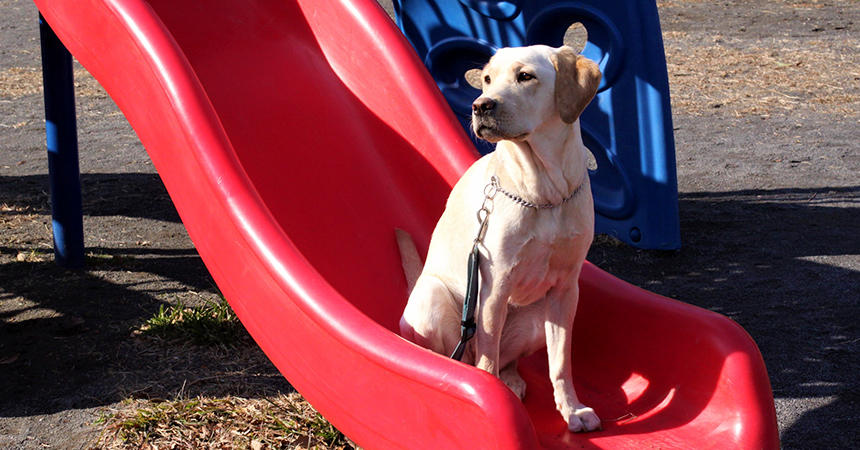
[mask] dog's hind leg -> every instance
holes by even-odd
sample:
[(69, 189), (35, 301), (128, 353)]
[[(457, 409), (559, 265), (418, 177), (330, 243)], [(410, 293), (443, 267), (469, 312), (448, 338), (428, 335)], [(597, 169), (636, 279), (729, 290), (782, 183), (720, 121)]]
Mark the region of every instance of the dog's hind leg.
[(452, 294), (441, 280), (433, 276), (423, 275), (416, 282), (400, 321), (401, 336), (420, 346), (441, 354), (450, 355), (459, 340), (461, 312)]
[(546, 339), (543, 327), (546, 315), (544, 302), (537, 302), (532, 304), (509, 309), (508, 315), (502, 335), (500, 347), (500, 364), (502, 368), (499, 373), (499, 377), (520, 399), (524, 398), (526, 390), (526, 383), (520, 376), (517, 369), (518, 360), (529, 355), (542, 348), (546, 345)]

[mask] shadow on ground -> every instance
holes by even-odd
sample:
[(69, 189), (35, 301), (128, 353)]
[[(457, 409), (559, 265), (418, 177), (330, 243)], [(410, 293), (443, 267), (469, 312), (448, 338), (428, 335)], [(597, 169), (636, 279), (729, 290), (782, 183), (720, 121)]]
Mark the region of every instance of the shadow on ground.
[[(599, 238), (588, 256), (592, 262), (624, 279), (655, 292), (725, 314), (741, 324), (757, 342), (767, 364), (778, 408), (790, 408), (794, 399), (820, 399), (821, 407), (798, 417), (781, 434), (785, 447), (814, 445), (826, 429), (850, 430), (857, 419), (859, 358), (858, 256), (860, 247), (855, 225), (860, 222), (860, 186), (812, 189), (787, 189), (681, 194), (680, 203), (683, 248), (675, 252), (642, 251)], [(109, 404), (129, 396), (160, 397), (183, 391), (252, 396), (290, 388), (252, 343), (233, 349), (177, 350), (132, 338), (129, 333), (163, 304), (164, 295), (216, 291), (193, 247), (175, 248), (177, 242), (152, 242), (152, 248), (88, 247), (88, 269), (70, 272), (55, 266), (48, 255), (43, 261), (20, 261), (5, 256), (0, 262), (0, 302), (19, 302), (0, 311), (3, 326), (0, 332), (0, 372), (4, 381), (0, 389), (0, 416), (34, 415)], [(175, 223), (179, 220), (156, 174), (83, 174), (84, 210), (91, 217), (122, 216)], [(0, 177), (0, 202), (31, 213), (48, 214), (44, 177)], [(851, 445), (860, 438), (854, 430), (821, 442)], [(0, 247), (1, 255), (14, 255), (28, 248)]]
[[(860, 222), (860, 186), (834, 188), (755, 190), (708, 193), (680, 194), (680, 205), (683, 248), (676, 252), (645, 252), (601, 240), (592, 249), (588, 259), (610, 272), (646, 289), (727, 315), (742, 325), (758, 344), (767, 366), (777, 404), (790, 417), (798, 399), (814, 399), (822, 406), (797, 418), (780, 432), (784, 448), (816, 448), (816, 442), (827, 448), (839, 442), (843, 448), (853, 447), (860, 437), (850, 424), (858, 421), (858, 382), (856, 376), (860, 371), (858, 318), (860, 314), (860, 244), (856, 224)], [(844, 430), (837, 434), (829, 434), (824, 430)]]
[[(84, 173), (80, 175), (84, 215), (90, 216), (123, 216), (133, 218), (142, 218), (173, 222), (179, 222), (180, 220), (158, 176), (150, 173), (128, 173), (120, 174), (98, 173)], [(3, 213), (10, 214), (15, 211), (49, 213), (49, 183), (47, 174), (24, 176), (0, 176), (0, 202), (5, 204), (12, 210)]]
[[(94, 221), (100, 238), (119, 243), (117, 247), (86, 245), (86, 269), (66, 270), (57, 266), (44, 242), (24, 241), (16, 244), (13, 231), (0, 241), (0, 380), (0, 417), (13, 417), (55, 413), (61, 411), (107, 405), (129, 397), (171, 398), (177, 395), (217, 395), (262, 396), (292, 389), (249, 338), (230, 348), (170, 345), (132, 336), (132, 330), (141, 325), (163, 305), (180, 300), (187, 304), (219, 298), (217, 288), (181, 226), (176, 211), (156, 174), (82, 174), (85, 222)], [(0, 204), (5, 205), (1, 225), (14, 226), (19, 222), (49, 222), (47, 180), (45, 176), (0, 177)], [(169, 242), (146, 242), (143, 247), (134, 243), (146, 228), (156, 228), (155, 236), (168, 236)]]

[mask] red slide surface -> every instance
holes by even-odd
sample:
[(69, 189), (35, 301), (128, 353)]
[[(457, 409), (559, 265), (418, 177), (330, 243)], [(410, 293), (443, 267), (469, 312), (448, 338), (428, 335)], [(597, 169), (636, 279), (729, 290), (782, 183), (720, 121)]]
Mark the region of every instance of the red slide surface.
[(738, 325), (723, 316), (652, 294), (627, 284), (588, 264), (583, 270), (581, 310), (576, 318), (574, 376), (580, 395), (604, 420), (603, 432), (571, 435), (553, 405), (544, 355), (534, 355), (520, 365), (529, 386), (524, 404), (491, 375), (412, 345), (395, 334), (407, 295), (393, 232), (396, 226), (411, 232), (423, 253), (450, 188), (476, 155), (420, 62), (381, 8), (372, 0), (38, 0), (34, 1), (66, 46), (106, 89), (130, 121), (150, 155), (198, 251), (217, 284), (255, 340), (295, 388), (338, 428), (364, 448), (774, 448), (779, 446), (772, 395), (764, 364), (754, 343)]

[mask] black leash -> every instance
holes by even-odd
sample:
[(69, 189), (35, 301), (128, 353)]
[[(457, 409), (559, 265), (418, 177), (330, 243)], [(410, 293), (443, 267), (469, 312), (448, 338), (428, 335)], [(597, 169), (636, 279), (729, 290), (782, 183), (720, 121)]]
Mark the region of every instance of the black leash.
[(479, 246), (483, 241), (486, 231), (489, 216), (493, 208), (492, 199), (498, 191), (498, 181), (494, 175), (484, 189), (485, 198), (481, 207), (477, 214), (480, 227), (477, 236), (474, 241), (472, 250), (468, 257), (467, 272), (467, 287), (463, 307), (461, 322), (461, 337), (451, 356), (455, 360), (461, 360), (467, 343), (474, 335), (476, 331), (475, 315), (477, 307), (479, 280), (480, 254)]
[(460, 361), (465, 350), (467, 342), (474, 336), (476, 330), (475, 311), (477, 306), (478, 280), (479, 277), (478, 270), (480, 262), (480, 255), (478, 245), (476, 242), (468, 258), (467, 289), (462, 313), (461, 328), (461, 337), (451, 357), (456, 360)]

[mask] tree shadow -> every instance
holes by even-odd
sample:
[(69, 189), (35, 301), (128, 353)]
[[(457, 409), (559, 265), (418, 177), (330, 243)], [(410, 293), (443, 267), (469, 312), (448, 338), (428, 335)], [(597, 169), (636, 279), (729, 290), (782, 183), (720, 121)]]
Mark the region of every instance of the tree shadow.
[(859, 438), (856, 431), (836, 436), (822, 432), (837, 422), (855, 418), (859, 384), (855, 375), (860, 371), (858, 318), (860, 314), (860, 243), (855, 226), (860, 222), (860, 187), (852, 187), (760, 190), (680, 194), (680, 205), (683, 248), (675, 252), (643, 251), (620, 245), (608, 239), (598, 239), (589, 254), (590, 261), (621, 278), (652, 291), (727, 315), (744, 327), (758, 344), (767, 366), (777, 406), (788, 417), (794, 399), (820, 399), (824, 405), (807, 413), (780, 431), (783, 447), (788, 448), (806, 446), (818, 436), (827, 435), (826, 443), (842, 442), (847, 449)]
[[(90, 216), (120, 216), (151, 219), (172, 222), (180, 222), (179, 217), (157, 174), (153, 173), (82, 173), (80, 177), (84, 215)], [(8, 210), (3, 214), (30, 213), (50, 213), (48, 175), (0, 176), (0, 191), (2, 195), (0, 201), (6, 205)]]
[[(129, 397), (170, 398), (179, 395), (225, 395), (258, 396), (291, 391), (291, 387), (250, 339), (240, 341), (233, 347), (193, 347), (183, 344), (168, 344), (131, 335), (164, 304), (180, 299), (187, 304), (218, 298), (219, 292), (187, 236), (178, 232), (168, 241), (149, 244), (156, 246), (134, 246), (135, 235), (124, 230), (111, 230), (120, 234), (118, 247), (86, 246), (86, 267), (81, 270), (67, 270), (55, 265), (49, 249), (30, 242), (23, 244), (4, 239), (0, 245), (0, 380), (0, 417), (17, 417), (108, 405)], [(116, 216), (179, 223), (178, 216), (157, 174), (82, 174), (84, 210), (88, 217)], [(0, 177), (0, 200), (9, 224), (16, 224), (14, 214), (30, 214), (45, 222), (49, 213), (46, 176)], [(137, 222), (134, 227), (153, 227), (151, 223)]]

